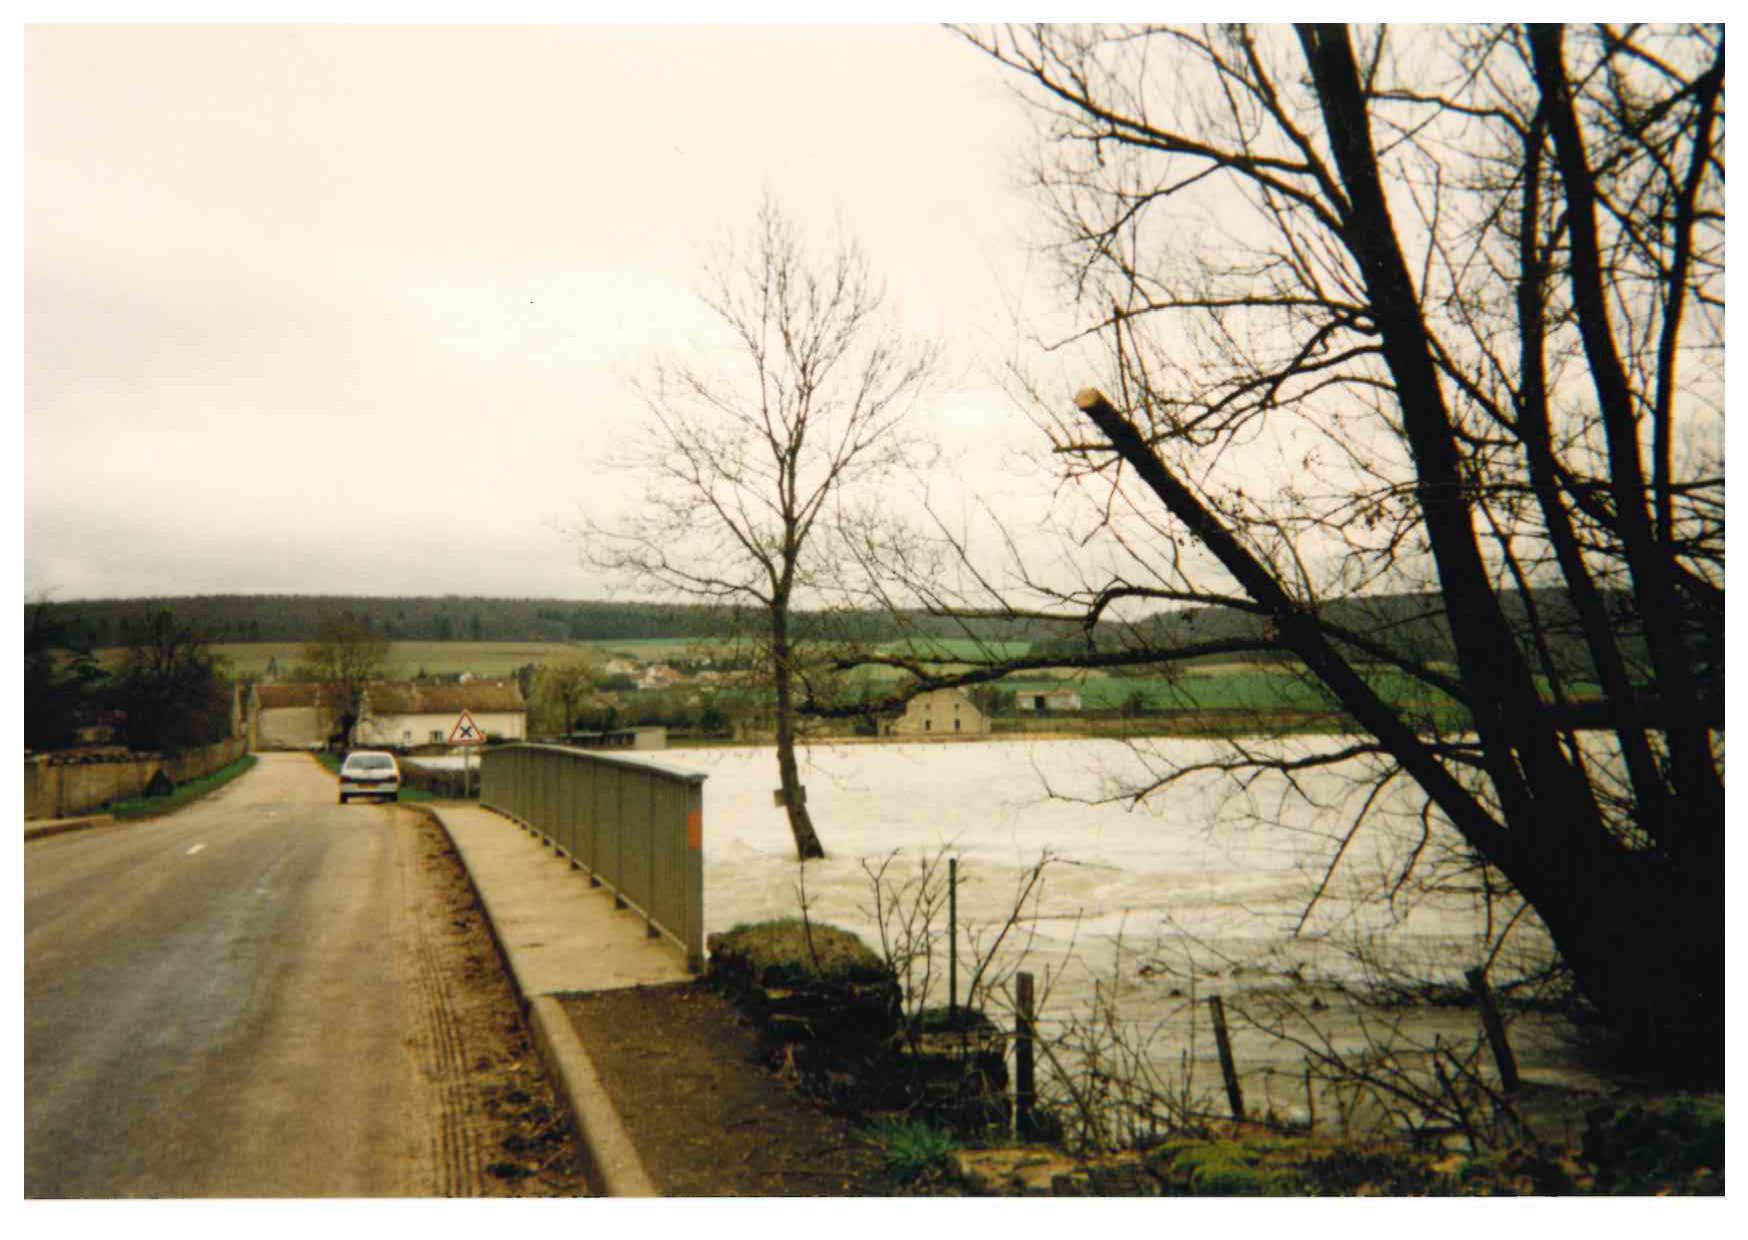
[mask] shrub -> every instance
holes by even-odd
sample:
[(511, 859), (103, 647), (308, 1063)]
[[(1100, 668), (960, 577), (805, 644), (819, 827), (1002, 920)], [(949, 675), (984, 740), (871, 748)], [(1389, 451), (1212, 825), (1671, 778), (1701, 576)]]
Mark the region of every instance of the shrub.
[(928, 1124), (912, 1120), (883, 1120), (869, 1129), (869, 1137), (878, 1148), (889, 1172), (903, 1184), (941, 1175), (946, 1170), (948, 1157), (956, 1145), (950, 1135)]
[(1661, 1189), (1702, 1192), (1721, 1191), (1724, 1166), (1724, 1109), (1722, 1100), (1682, 1095), (1619, 1107), (1608, 1104), (1589, 1113), (1583, 1140), (1583, 1157), (1597, 1168), (1598, 1188), (1608, 1192), (1637, 1195)]
[(1155, 1172), (1180, 1189), (1196, 1196), (1272, 1196), (1301, 1195), (1309, 1191), (1306, 1181), (1292, 1160), (1303, 1151), (1299, 1143), (1262, 1141), (1244, 1142), (1225, 1140), (1200, 1141), (1169, 1142), (1148, 1159)]

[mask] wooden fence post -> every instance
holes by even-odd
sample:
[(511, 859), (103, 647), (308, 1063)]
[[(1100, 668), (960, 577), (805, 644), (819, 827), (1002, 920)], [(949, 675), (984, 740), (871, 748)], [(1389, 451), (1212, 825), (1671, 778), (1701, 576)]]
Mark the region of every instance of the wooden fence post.
[(1508, 1043), (1504, 1026), (1485, 978), (1485, 969), (1477, 967), (1466, 970), (1465, 977), (1476, 998), (1485, 1031), (1506, 1092), (1513, 1093), (1519, 1088), (1520, 1080), (1514, 1055)]
[(1218, 994), (1209, 996), (1209, 1005), (1212, 1017), (1217, 1050), (1232, 1117), (1240, 1121), (1245, 1119), (1244, 1103), (1230, 1045), (1222, 998)]
[(1026, 1139), (1033, 1131), (1033, 1111), (1036, 1097), (1034, 1059), (1034, 978), (1030, 972), (1020, 972), (1015, 975), (1016, 994), (1015, 1045), (1016, 1082), (1015, 1087), (1015, 1119), (1016, 1135)]
[(957, 1028), (957, 858), (950, 858), (948, 878), (949, 888), (949, 997), (948, 1012), (950, 1029)]

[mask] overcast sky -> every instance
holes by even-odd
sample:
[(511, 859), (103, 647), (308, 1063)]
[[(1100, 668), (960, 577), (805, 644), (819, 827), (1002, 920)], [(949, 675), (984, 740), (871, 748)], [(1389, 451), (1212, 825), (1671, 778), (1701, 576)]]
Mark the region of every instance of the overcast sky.
[(838, 220), (861, 241), (910, 323), (948, 345), (949, 377), (921, 412), (975, 488), (999, 480), (1002, 450), (1028, 442), (1030, 427), (982, 370), (1014, 346), (1005, 307), (1034, 281), (1024, 240), (1035, 221), (1016, 185), (1030, 125), (992, 66), (954, 36), (933, 27), (34, 27), (24, 34), (24, 587), (26, 598), (253, 592), (602, 596), (566, 532), (581, 511), (637, 502), (635, 481), (604, 466), (641, 417), (627, 382), (655, 355), (697, 339), (696, 264), (727, 231), (746, 228), (765, 190), (817, 236)]

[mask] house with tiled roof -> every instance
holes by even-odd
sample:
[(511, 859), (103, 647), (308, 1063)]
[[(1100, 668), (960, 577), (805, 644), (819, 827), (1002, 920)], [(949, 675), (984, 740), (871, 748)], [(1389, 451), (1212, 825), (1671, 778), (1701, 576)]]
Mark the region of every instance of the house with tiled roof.
[(963, 691), (957, 688), (946, 688), (920, 693), (909, 699), (902, 712), (881, 721), (880, 734), (884, 736), (919, 737), (931, 739), (987, 735), (991, 730), (990, 720)]
[(487, 737), (496, 740), (525, 740), (527, 735), (527, 706), (516, 681), (471, 680), (465, 683), (373, 682), (365, 687), (359, 720), (353, 731), (353, 745), (406, 748), (447, 742), (464, 709)]
[(259, 683), (251, 686), (246, 707), (247, 730), (251, 749), (321, 749), (340, 724), (342, 687), (336, 684), (299, 682), (295, 683)]

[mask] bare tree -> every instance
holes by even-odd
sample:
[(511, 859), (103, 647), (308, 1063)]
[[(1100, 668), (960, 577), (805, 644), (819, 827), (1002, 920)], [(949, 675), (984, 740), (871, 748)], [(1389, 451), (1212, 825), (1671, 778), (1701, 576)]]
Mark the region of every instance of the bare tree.
[(596, 565), (664, 592), (743, 608), (757, 618), (772, 689), (781, 794), (801, 860), (825, 855), (804, 802), (796, 765), (794, 691), (798, 653), (790, 619), (794, 599), (821, 588), (825, 521), (842, 498), (900, 465), (910, 444), (900, 425), (932, 369), (934, 348), (908, 339), (891, 318), (884, 291), (857, 245), (841, 238), (826, 252), (811, 251), (795, 225), (767, 198), (750, 232), (707, 267), (700, 299), (728, 333), (725, 354), (702, 349), (658, 363), (642, 391), (648, 411), (647, 450), (634, 461), (648, 481), (647, 506), (616, 527), (590, 529), (587, 554)]
[[(1037, 394), (1067, 478), (1093, 501), (1084, 581), (1043, 583), (1025, 604), (973, 573), (970, 592), (929, 606), (1023, 611), (1082, 621), (1084, 666), (1168, 666), (1199, 655), (1248, 651), (1292, 656), (1358, 728), (1306, 756), (1241, 745), (1222, 766), (1232, 772), (1362, 766), (1377, 790), (1407, 780), (1431, 815), (1453, 824), (1477, 864), (1506, 878), (1541, 918), (1584, 992), (1634, 1046), (1696, 1076), (1721, 1072), (1723, 1017), (1723, 32), (1721, 28), (1254, 29), (1035, 28), (963, 32), (1022, 82), (1045, 131), (1039, 173), (1084, 331), (1069, 347), (1115, 396)], [(1188, 603), (1240, 616), (1243, 626), (1198, 639), (1159, 616)], [(1014, 660), (956, 672), (905, 660), (919, 687), (994, 679)], [(1455, 731), (1376, 686), (1385, 672), (1465, 723)], [(1380, 799), (1369, 794), (1341, 835), (1333, 866)], [(1431, 619), (1441, 640), (1409, 641)]]
[(347, 744), (361, 711), (364, 689), (368, 682), (381, 676), (386, 665), (391, 645), (388, 639), (370, 629), (351, 612), (325, 618), (317, 624), (315, 637), (304, 645), (301, 654), (303, 662), (321, 679), (338, 686), (341, 713), (339, 734)]
[(542, 664), (535, 676), (534, 697), (549, 722), (556, 722), (556, 732), (567, 735), (575, 726), (579, 710), (590, 697), (594, 686), (594, 667), (585, 657), (561, 662)]

